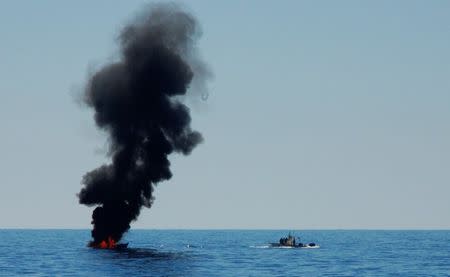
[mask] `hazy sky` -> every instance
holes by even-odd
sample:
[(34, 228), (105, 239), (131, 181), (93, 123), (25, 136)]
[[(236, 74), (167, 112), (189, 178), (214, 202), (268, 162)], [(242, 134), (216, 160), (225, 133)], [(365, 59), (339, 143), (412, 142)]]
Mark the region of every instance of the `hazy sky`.
[[(193, 108), (193, 126), (204, 134), (205, 140), (189, 157), (172, 156), (174, 178), (156, 187), (156, 200), (152, 209), (145, 209), (133, 227), (156, 228), (450, 228), (450, 1), (205, 1), (185, 1), (202, 25), (204, 34), (198, 45), (214, 72), (208, 102)], [(0, 227), (67, 228), (90, 228), (91, 208), (79, 205), (77, 197), (82, 175), (105, 161), (106, 140), (104, 135), (95, 129), (91, 111), (78, 105), (75, 97), (82, 89), (89, 72), (117, 56), (116, 37), (121, 26), (141, 8), (146, 1), (26, 1), (4, 0), (0, 2), (0, 154)]]

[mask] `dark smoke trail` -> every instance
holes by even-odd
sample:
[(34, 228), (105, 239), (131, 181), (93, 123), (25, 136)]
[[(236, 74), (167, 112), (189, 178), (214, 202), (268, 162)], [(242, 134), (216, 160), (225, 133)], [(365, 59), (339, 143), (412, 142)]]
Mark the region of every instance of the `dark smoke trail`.
[(117, 242), (129, 228), (131, 221), (136, 220), (142, 206), (151, 207), (153, 186), (159, 182), (170, 179), (172, 175), (168, 155), (177, 151), (187, 156), (202, 139), (201, 133), (191, 130), (189, 109), (180, 102), (180, 97), (186, 94), (191, 81), (204, 93), (205, 80), (209, 75), (207, 68), (197, 54), (196, 42), (200, 35), (199, 27), (194, 17), (176, 5), (170, 4), (152, 5), (147, 11), (122, 30), (119, 37), (121, 55), (119, 60), (102, 68), (91, 76), (85, 91), (84, 102), (95, 111), (95, 121), (98, 127), (107, 131), (109, 138), (109, 155), (112, 160), (111, 164), (103, 165), (85, 174), (82, 181), (84, 186), (79, 193), (79, 203), (87, 205), (97, 205), (92, 215), (93, 232), (93, 245), (112, 237)]

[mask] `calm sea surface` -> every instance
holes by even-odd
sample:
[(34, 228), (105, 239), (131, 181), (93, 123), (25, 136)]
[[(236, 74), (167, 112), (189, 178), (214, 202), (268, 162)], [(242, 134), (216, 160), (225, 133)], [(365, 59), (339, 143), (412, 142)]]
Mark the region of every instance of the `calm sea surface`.
[(120, 251), (91, 249), (85, 246), (90, 237), (89, 230), (0, 230), (0, 276), (23, 275), (54, 276), (166, 276), (450, 276), (450, 231), (296, 231), (302, 242), (315, 242), (320, 245), (320, 249), (285, 249), (267, 247), (270, 241), (276, 242), (281, 237), (287, 235), (287, 231), (231, 230), (222, 231), (214, 230), (197, 231), (183, 230), (131, 230), (124, 239), (129, 245), (129, 249)]

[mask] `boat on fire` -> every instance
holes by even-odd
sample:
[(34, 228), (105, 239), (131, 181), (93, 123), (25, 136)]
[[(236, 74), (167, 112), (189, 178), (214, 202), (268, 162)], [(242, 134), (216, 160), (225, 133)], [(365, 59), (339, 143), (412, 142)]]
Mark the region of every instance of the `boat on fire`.
[(102, 241), (98, 243), (93, 241), (89, 243), (89, 246), (93, 248), (100, 249), (114, 249), (116, 250), (125, 249), (128, 247), (128, 243), (118, 243), (113, 239), (110, 237), (109, 236), (107, 240), (102, 240)]
[[(304, 243), (298, 242), (297, 244), (296, 237), (292, 235), (289, 233), (287, 237), (281, 237), (278, 243), (270, 243), (271, 248), (272, 247), (289, 248), (318, 248), (321, 247), (317, 244), (313, 242), (309, 243)], [(297, 239), (300, 240), (300, 238)]]

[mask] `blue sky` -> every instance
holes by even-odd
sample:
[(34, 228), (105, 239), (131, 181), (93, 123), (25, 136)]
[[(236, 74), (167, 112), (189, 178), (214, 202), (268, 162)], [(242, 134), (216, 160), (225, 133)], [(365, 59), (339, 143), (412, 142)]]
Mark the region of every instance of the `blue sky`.
[[(193, 126), (204, 134), (205, 140), (189, 157), (171, 156), (174, 178), (156, 187), (156, 200), (152, 209), (143, 210), (139, 219), (133, 226), (141, 228), (389, 228), (450, 228), (450, 80), (450, 2), (446, 1), (188, 1), (182, 2), (200, 21), (204, 33), (198, 45), (214, 72), (208, 102), (193, 107)], [(121, 28), (147, 1), (0, 1), (0, 94), (0, 154), (0, 227), (43, 228), (90, 228), (91, 208), (79, 205), (75, 195), (80, 189), (81, 175), (105, 161), (106, 137), (95, 129), (91, 112), (77, 104), (76, 96), (82, 89), (89, 72), (117, 56), (115, 38)]]

